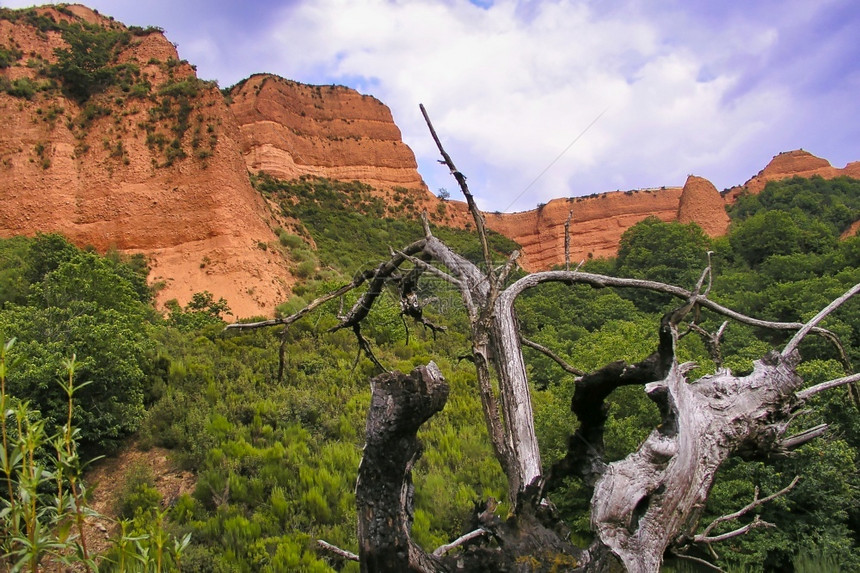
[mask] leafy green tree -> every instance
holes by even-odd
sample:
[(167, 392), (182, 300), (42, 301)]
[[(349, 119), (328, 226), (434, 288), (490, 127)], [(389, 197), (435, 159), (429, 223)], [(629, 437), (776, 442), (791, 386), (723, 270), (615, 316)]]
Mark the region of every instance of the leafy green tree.
[(789, 255), (797, 253), (821, 253), (835, 246), (836, 239), (825, 224), (811, 219), (802, 213), (773, 210), (758, 212), (739, 223), (732, 231), (729, 238), (732, 248), (752, 267), (757, 267), (768, 257), (776, 255)]
[[(64, 251), (60, 249), (49, 259), (33, 259), (34, 268), (49, 268), (41, 281), (31, 284), (26, 304), (7, 303), (0, 315), (0, 334), (20, 340), (13, 352), (22, 358), (21, 366), (10, 376), (9, 385), (15, 394), (28, 399), (43, 415), (50, 429), (64, 423), (61, 414), (65, 398), (56, 383), (65, 359), (74, 352), (78, 357), (77, 373), (85, 380), (92, 382), (78, 394), (76, 417), (80, 422), (82, 448), (111, 449), (116, 447), (121, 439), (136, 429), (143, 415), (143, 395), (144, 373), (151, 347), (148, 329), (155, 315), (150, 307), (142, 301), (133, 284), (117, 270), (117, 264), (94, 253)], [(46, 242), (63, 245), (54, 238), (37, 240), (36, 245), (44, 248)]]
[(649, 217), (627, 230), (622, 236), (616, 261), (616, 273), (621, 276), (648, 279), (687, 286), (693, 286), (707, 262), (706, 253), (710, 246), (709, 239), (698, 225), (662, 222), (655, 217)]
[(213, 295), (207, 291), (194, 293), (191, 299), (183, 309), (175, 299), (168, 301), (165, 305), (168, 311), (168, 324), (184, 331), (198, 330), (205, 327), (222, 324), (225, 315), (230, 313), (230, 309), (226, 300), (222, 297), (216, 302)]

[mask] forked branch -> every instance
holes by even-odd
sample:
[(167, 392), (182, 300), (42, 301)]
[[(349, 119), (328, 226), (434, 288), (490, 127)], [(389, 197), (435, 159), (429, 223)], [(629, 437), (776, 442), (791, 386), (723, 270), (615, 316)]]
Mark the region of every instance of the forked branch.
[(753, 501), (739, 510), (733, 513), (718, 517), (705, 528), (702, 533), (694, 536), (693, 541), (696, 543), (711, 543), (721, 541), (744, 534), (754, 525), (751, 524), (728, 533), (711, 536), (712, 531), (717, 527), (724, 523), (737, 519), (745, 515), (754, 509), (779, 497), (786, 494), (794, 488), (800, 480), (800, 476), (796, 476), (788, 486), (764, 498), (759, 498), (759, 491), (756, 487)]

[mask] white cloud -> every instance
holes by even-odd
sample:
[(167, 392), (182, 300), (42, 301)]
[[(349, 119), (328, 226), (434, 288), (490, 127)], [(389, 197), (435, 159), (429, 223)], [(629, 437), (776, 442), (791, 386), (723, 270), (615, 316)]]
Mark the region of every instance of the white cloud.
[[(682, 184), (688, 172), (706, 176), (720, 188), (744, 182), (779, 151), (803, 147), (840, 165), (860, 158), (860, 124), (853, 121), (860, 78), (860, 46), (854, 38), (860, 22), (854, 0), (762, 0), (758, 2), (663, 2), (568, 0), (261, 0), (238, 7), (225, 1), (93, 0), (89, 4), (130, 24), (163, 26), (184, 57), (197, 64), (201, 77), (218, 80), (225, 86), (257, 72), (269, 72), (306, 83), (342, 83), (372, 94), (389, 106), (407, 142), (417, 154), (420, 170), (431, 189), (456, 187), (452, 179), (436, 162), (437, 154), (418, 110), (418, 102), (425, 103), (439, 133), (484, 209), (505, 209), (600, 113), (606, 112), (511, 208), (524, 209), (556, 197), (630, 188)], [(23, 0), (0, 0), (2, 6), (23, 5)]]
[(725, 46), (679, 45), (661, 24), (640, 14), (630, 18), (622, 11), (599, 15), (584, 2), (563, 1), (529, 2), (500, 1), (485, 10), (464, 0), (436, 1), (321, 0), (288, 8), (271, 30), (269, 50), (281, 50), (283, 74), (293, 77), (315, 75), (320, 82), (363, 76), (375, 78), (374, 95), (390, 106), (407, 141), (419, 157), (422, 173), (431, 188), (455, 186), (435, 163), (436, 153), (416, 106), (425, 102), (436, 127), (461, 170), (470, 175), (472, 188), (487, 209), (504, 209), (600, 112), (607, 112), (512, 208), (528, 208), (554, 197), (639, 186), (679, 185), (688, 172), (717, 167), (769, 124), (778, 120), (784, 100), (778, 89), (763, 89), (730, 102), (724, 99), (735, 87), (737, 76), (726, 64), (740, 51), (748, 54), (763, 51), (775, 40), (768, 29), (742, 43), (740, 33), (730, 33)]

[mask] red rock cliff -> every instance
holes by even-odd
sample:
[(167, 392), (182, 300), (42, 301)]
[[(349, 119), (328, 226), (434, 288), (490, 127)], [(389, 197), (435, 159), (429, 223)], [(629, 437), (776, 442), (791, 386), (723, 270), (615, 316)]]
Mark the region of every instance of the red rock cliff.
[(752, 193), (761, 193), (768, 181), (778, 181), (796, 176), (805, 177), (819, 176), (826, 179), (842, 176), (860, 178), (860, 161), (850, 163), (844, 168), (835, 168), (826, 160), (815, 156), (805, 150), (795, 150), (780, 153), (773, 158), (764, 169), (741, 186), (732, 188), (726, 195), (727, 202), (733, 202), (737, 196), (745, 190)]
[(263, 171), (283, 179), (294, 179), (304, 174), (346, 181), (358, 180), (380, 189), (399, 187), (429, 193), (417, 170), (417, 164), (412, 150), (402, 142), (400, 131), (394, 122), (390, 110), (378, 100), (342, 86), (313, 86), (298, 83), (270, 75), (256, 75), (232, 89), (230, 106), (240, 127), (242, 151), (248, 169), (254, 172)]
[[(259, 246), (276, 240), (266, 223), (267, 208), (249, 183), (241, 152), (239, 128), (216, 86), (197, 81), (192, 68), (179, 60), (174, 46), (158, 31), (133, 36), (116, 57), (116, 62), (133, 64), (140, 71), (135, 81), (151, 86), (150, 97), (132, 97), (116, 87), (91, 97), (83, 107), (56, 89), (36, 93), (28, 99), (0, 92), (0, 236), (60, 231), (79, 245), (91, 245), (100, 251), (115, 248), (128, 252), (143, 252), (150, 256), (151, 280), (164, 284), (157, 297), (162, 302), (174, 298), (186, 303), (194, 292), (206, 290), (226, 298), (236, 316), (272, 314), (275, 305), (285, 300), (290, 276), (282, 260)], [(27, 59), (49, 63), (55, 61), (54, 50), (66, 46), (59, 31), (40, 30), (24, 21), (0, 20), (0, 42), (26, 55), (0, 72), (7, 79), (29, 78), (32, 82), (45, 82), (38, 69), (27, 65)], [(120, 29), (121, 25), (108, 20), (81, 6), (63, 9), (45, 8), (38, 12), (56, 20), (82, 20)], [(179, 139), (179, 100), (160, 95), (161, 91), (181, 83), (196, 90), (186, 120), (190, 125)], [(171, 109), (160, 116), (152, 97)]]
[(696, 222), (711, 236), (719, 236), (726, 232), (729, 220), (725, 210), (725, 203), (716, 188), (706, 179), (690, 176), (684, 186), (600, 194), (596, 196), (554, 200), (536, 210), (511, 214), (487, 215), (487, 227), (517, 241), (523, 248), (522, 265), (528, 270), (542, 270), (564, 263), (564, 224), (571, 212), (570, 235), (570, 255), (572, 265), (591, 257), (607, 257), (616, 255), (622, 234), (634, 224), (650, 216), (655, 216), (664, 221)]

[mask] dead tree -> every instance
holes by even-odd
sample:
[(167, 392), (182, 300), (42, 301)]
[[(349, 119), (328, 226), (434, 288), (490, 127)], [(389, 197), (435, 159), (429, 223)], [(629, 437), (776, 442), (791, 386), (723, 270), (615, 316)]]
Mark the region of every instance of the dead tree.
[[(360, 560), (363, 571), (521, 571), (544, 570), (657, 572), (667, 550), (682, 556), (694, 546), (707, 546), (764, 524), (757, 521), (727, 534), (711, 535), (713, 526), (698, 533), (699, 521), (718, 468), (734, 453), (768, 454), (798, 447), (827, 430), (820, 426), (793, 436), (785, 436), (794, 412), (813, 394), (860, 379), (856, 374), (806, 389), (796, 371), (799, 342), (812, 331), (838, 343), (837, 338), (817, 323), (860, 290), (857, 284), (806, 324), (763, 321), (737, 313), (709, 299), (710, 264), (692, 290), (652, 281), (612, 277), (573, 270), (537, 272), (509, 282), (518, 255), (515, 251), (504, 264), (494, 266), (482, 217), (463, 177), (443, 148), (422, 106), (431, 134), (464, 195), (481, 241), (484, 268), (457, 254), (433, 235), (425, 218), (423, 238), (392, 254), (390, 259), (337, 291), (337, 295), (366, 284), (366, 290), (334, 329), (351, 328), (367, 352), (371, 352), (359, 328), (391, 279), (399, 279), (401, 266), (445, 280), (459, 290), (469, 320), (472, 349), (483, 413), (493, 450), (507, 478), (512, 517), (502, 520), (488, 508), (475, 517), (476, 529), (429, 554), (412, 541), (412, 467), (422, 451), (415, 434), (422, 423), (444, 407), (449, 387), (433, 363), (405, 375), (391, 372), (375, 377), (366, 431), (366, 446), (357, 481), (359, 555), (337, 553)], [(541, 346), (521, 338), (513, 304), (524, 291), (547, 282), (648, 290), (673, 296), (680, 302), (659, 324), (659, 345), (651, 355), (636, 364), (616, 362), (584, 375)], [(691, 312), (703, 309), (749, 325), (797, 333), (782, 351), (773, 351), (755, 362), (752, 373), (739, 377), (724, 369), (694, 381), (688, 378), (692, 365), (678, 363), (675, 352), (681, 326)], [(523, 349), (524, 344), (545, 353), (577, 377), (571, 407), (580, 424), (569, 440), (567, 456), (544, 475), (536, 435)], [(606, 399), (620, 386), (639, 385), (660, 410), (661, 422), (635, 452), (615, 463), (604, 462), (604, 425), (608, 418)], [(591, 515), (595, 538), (588, 548), (572, 546), (550, 500), (551, 491), (565, 476), (578, 476), (593, 488)], [(325, 295), (292, 317), (250, 324), (233, 324), (228, 329), (287, 325), (336, 295)], [(424, 321), (411, 289), (404, 289), (409, 316)], [(742, 515), (771, 498), (757, 499), (723, 521)], [(724, 329), (707, 337), (711, 345), (718, 347)]]

